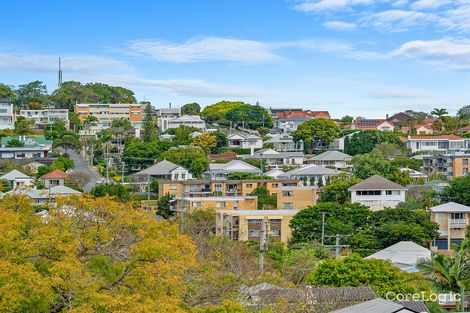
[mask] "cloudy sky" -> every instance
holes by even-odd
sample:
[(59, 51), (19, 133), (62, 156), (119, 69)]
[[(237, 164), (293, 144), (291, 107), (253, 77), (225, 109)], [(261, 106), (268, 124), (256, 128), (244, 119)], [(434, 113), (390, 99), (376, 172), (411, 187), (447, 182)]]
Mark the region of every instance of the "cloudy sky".
[(408, 108), (429, 111), (436, 107), (446, 107), (453, 113), (461, 106), (470, 104), (470, 0), (211, 0), (57, 1), (17, 0), (3, 3), (0, 24), (0, 82), (14, 86), (35, 80), (43, 80), (51, 91), (57, 86), (57, 57), (62, 56), (64, 81), (103, 82), (130, 88), (136, 92), (138, 100), (150, 100), (155, 107), (167, 106), (170, 101), (175, 106), (195, 101), (205, 105), (222, 100), (242, 100), (270, 107), (300, 107), (316, 110), (329, 110), (336, 118), (347, 114), (376, 118)]

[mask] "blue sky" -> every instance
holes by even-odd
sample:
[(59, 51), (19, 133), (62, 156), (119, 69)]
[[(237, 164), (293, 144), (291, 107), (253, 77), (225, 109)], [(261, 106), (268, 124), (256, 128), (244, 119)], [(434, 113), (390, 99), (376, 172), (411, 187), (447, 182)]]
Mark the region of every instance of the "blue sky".
[(346, 114), (378, 118), (406, 109), (430, 111), (435, 107), (446, 107), (453, 113), (462, 106), (470, 103), (470, 0), (236, 0), (107, 1), (27, 1), (17, 0), (3, 3), (0, 26), (0, 82), (15, 85), (42, 79), (52, 91), (57, 83), (56, 65), (59, 55), (63, 60), (63, 80), (77, 80), (85, 83), (98, 81), (126, 87), (135, 91), (138, 100), (150, 100), (155, 107), (167, 106), (170, 101), (175, 107), (194, 100), (205, 106), (221, 100), (241, 100), (270, 107), (300, 107), (316, 110), (329, 110), (336, 118)]

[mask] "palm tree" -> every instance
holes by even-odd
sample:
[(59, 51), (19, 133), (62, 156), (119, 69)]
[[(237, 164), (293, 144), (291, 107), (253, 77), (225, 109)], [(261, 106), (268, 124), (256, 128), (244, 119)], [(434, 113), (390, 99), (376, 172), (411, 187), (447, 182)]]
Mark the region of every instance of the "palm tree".
[(441, 117), (449, 113), (448, 112), (445, 108), (435, 108), (432, 112), (431, 110), (431, 115), (435, 115), (436, 116), (440, 119), (441, 119)]
[(460, 302), (461, 310), (464, 310), (465, 289), (470, 287), (470, 239), (465, 239), (461, 244), (456, 256), (452, 257), (441, 254), (435, 254), (430, 258), (422, 259), (417, 262), (417, 268), (423, 272), (430, 274), (430, 279), (433, 283), (435, 290), (442, 292), (451, 292), (460, 293)]

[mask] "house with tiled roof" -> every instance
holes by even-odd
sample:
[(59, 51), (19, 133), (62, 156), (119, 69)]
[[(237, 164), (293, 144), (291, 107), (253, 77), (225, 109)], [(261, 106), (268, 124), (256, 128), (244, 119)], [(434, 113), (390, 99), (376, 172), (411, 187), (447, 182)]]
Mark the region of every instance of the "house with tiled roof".
[(358, 118), (353, 121), (349, 128), (351, 129), (364, 130), (371, 130), (388, 131), (392, 131), (396, 128), (395, 127), (393, 123), (388, 121), (385, 119), (368, 119)]
[(64, 186), (66, 180), (68, 176), (68, 174), (61, 170), (57, 169), (40, 177), (40, 181), (43, 183), (45, 188), (49, 188), (57, 186)]
[(451, 135), (428, 136), (424, 135), (420, 135), (404, 137), (401, 137), (400, 140), (404, 142), (407, 147), (414, 153), (424, 152), (439, 153), (448, 153), (466, 150), (470, 148), (470, 139), (451, 134)]
[(325, 118), (329, 119), (330, 115), (328, 111), (313, 111), (309, 110), (301, 111), (294, 110), (296, 111), (289, 111), (277, 112), (276, 114), (276, 118), (279, 119), (287, 119), (295, 117), (304, 117), (321, 118)]

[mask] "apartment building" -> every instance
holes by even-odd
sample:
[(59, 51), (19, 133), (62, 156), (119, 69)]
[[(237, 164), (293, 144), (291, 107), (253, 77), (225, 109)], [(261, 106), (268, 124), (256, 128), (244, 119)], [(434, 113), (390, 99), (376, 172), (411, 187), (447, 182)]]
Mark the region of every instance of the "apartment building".
[(126, 104), (116, 103), (112, 104), (90, 103), (83, 103), (81, 104), (76, 104), (74, 109), (82, 122), (89, 116), (95, 116), (98, 120), (96, 127), (101, 128), (107, 128), (111, 126), (113, 120), (125, 119), (130, 121), (132, 127), (141, 128), (143, 116), (143, 104)]
[(29, 120), (33, 120), (35, 124), (35, 127), (44, 128), (44, 127), (53, 123), (58, 120), (63, 120), (67, 129), (69, 128), (69, 120), (68, 115), (69, 111), (66, 109), (44, 109), (42, 110), (20, 110), (19, 115), (24, 117)]
[(175, 197), (175, 211), (179, 212), (183, 211), (186, 213), (191, 213), (197, 210), (209, 209), (213, 209), (242, 210), (257, 210), (258, 200), (256, 196), (205, 196), (201, 197)]
[(374, 211), (381, 210), (385, 208), (394, 208), (401, 202), (405, 202), (407, 188), (378, 175), (374, 175), (357, 184), (351, 186), (348, 190), (351, 194), (351, 202), (361, 204), (370, 207), (370, 209)]
[(164, 132), (169, 129), (168, 125), (168, 121), (172, 120), (181, 116), (181, 108), (173, 108), (169, 107), (171, 108), (160, 108), (156, 109), (155, 114), (157, 118), (157, 125), (162, 132)]
[(13, 105), (10, 99), (2, 98), (0, 98), (0, 130), (9, 129), (14, 129), (14, 118)]
[(280, 194), (279, 188), (289, 186), (298, 186), (299, 182), (295, 180), (283, 179), (251, 179), (249, 180), (227, 180), (223, 181), (215, 180), (198, 180), (176, 181), (160, 181), (159, 186), (159, 194), (160, 196), (168, 194), (180, 197), (184, 194), (185, 197), (202, 197), (214, 195), (221, 196), (250, 196), (254, 190), (259, 187), (264, 187), (272, 194)]
[(252, 174), (258, 176), (262, 175), (262, 171), (259, 168), (247, 163), (240, 160), (233, 160), (227, 163), (209, 163), (207, 171), (203, 173), (204, 178), (214, 180), (226, 180), (230, 174), (237, 173), (247, 173)]
[(167, 123), (167, 127), (168, 129), (177, 128), (181, 126), (184, 126), (193, 127), (199, 130), (204, 132), (206, 130), (206, 126), (204, 120), (203, 121), (199, 115), (182, 115), (182, 116), (168, 120)]
[(259, 242), (262, 229), (266, 232), (267, 237), (273, 238), (285, 243), (288, 242), (291, 236), (291, 230), (289, 224), (291, 220), (299, 211), (297, 210), (256, 210), (252, 211), (248, 210), (216, 210), (216, 234), (220, 236), (224, 236), (233, 240), (246, 241), (250, 240)]
[(467, 228), (470, 224), (470, 207), (454, 202), (449, 202), (431, 208), (429, 209), (431, 213), (431, 221), (436, 222), (439, 226), (439, 238), (433, 240), (432, 247), (434, 249), (448, 251), (450, 252), (453, 244), (459, 245), (466, 235)]
[(400, 138), (413, 153), (423, 152), (436, 153), (450, 153), (470, 149), (470, 139), (465, 139), (456, 135), (442, 135), (438, 136), (412, 136), (404, 137)]
[(455, 177), (466, 176), (469, 172), (469, 168), (470, 154), (461, 152), (456, 152), (452, 154), (439, 155), (431, 156), (423, 156), (423, 172), (428, 175), (439, 174), (444, 175), (447, 179), (451, 179)]
[(276, 189), (277, 199), (277, 209), (290, 209), (301, 210), (306, 208), (310, 206), (316, 205), (318, 198), (318, 188), (311, 186), (284, 186)]
[(290, 135), (286, 133), (282, 133), (267, 140), (263, 143), (272, 145), (272, 146), (275, 151), (282, 152), (302, 152), (304, 149), (304, 144), (303, 140), (299, 140), (298, 142), (294, 142), (293, 137)]

